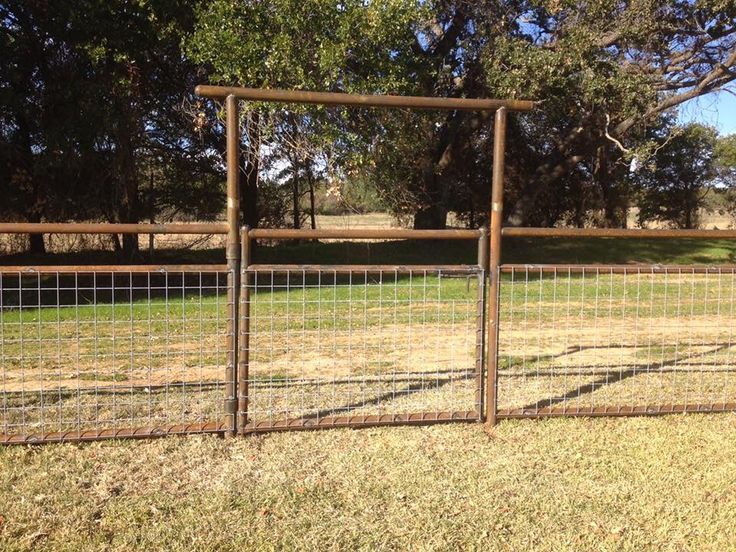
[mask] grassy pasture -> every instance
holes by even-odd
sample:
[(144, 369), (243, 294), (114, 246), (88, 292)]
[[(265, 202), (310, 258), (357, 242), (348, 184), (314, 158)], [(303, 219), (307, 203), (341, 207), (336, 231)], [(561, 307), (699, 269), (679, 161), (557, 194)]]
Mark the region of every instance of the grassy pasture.
[(0, 549), (12, 551), (41, 550), (414, 550), (671, 551), (729, 551), (736, 539), (733, 511), (736, 506), (736, 416), (725, 414), (619, 419), (560, 419), (503, 423), (488, 434), (477, 424), (277, 434), (233, 440), (204, 437), (0, 449)]

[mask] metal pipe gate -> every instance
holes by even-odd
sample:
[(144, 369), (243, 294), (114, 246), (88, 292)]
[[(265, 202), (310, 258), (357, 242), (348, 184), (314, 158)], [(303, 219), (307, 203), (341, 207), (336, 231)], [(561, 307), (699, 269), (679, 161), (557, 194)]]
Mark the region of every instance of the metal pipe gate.
[[(501, 190), (506, 110), (532, 110), (533, 102), (514, 100), (372, 96), (201, 86), (196, 93), (225, 102), (227, 140), (227, 215), (225, 223), (169, 224), (1, 223), (0, 233), (225, 234), (226, 265), (127, 266), (25, 266), (0, 268), (0, 363), (2, 371), (0, 443), (40, 443), (207, 432), (228, 435), (284, 429), (476, 420), (485, 418), (487, 380), (485, 326), (488, 322), (491, 342), (496, 343), (496, 306), (486, 311), (486, 278), (489, 254), (488, 235), (484, 230), (241, 230), (238, 177), (240, 149), (238, 101), (244, 100), (387, 108), (497, 111), (493, 194)], [(249, 243), (256, 239), (478, 239), (479, 251), (477, 265), (365, 266), (268, 266), (251, 264)], [(308, 355), (330, 352), (330, 374), (321, 373), (324, 357), (308, 375), (303, 371)], [(500, 217), (493, 216), (492, 240), (500, 239)], [(499, 263), (497, 249), (490, 251), (491, 269)], [(496, 297), (497, 282), (491, 278), (491, 296)]]
[[(505, 139), (508, 111), (530, 111), (532, 101), (364, 96), (206, 86), (197, 88), (198, 94), (225, 102), (227, 134), (227, 218), (223, 224), (0, 224), (0, 233), (218, 234), (225, 236), (226, 265), (0, 266), (0, 444), (37, 443), (194, 433), (240, 435), (263, 431), (478, 420), (493, 424), (501, 418), (582, 415), (624, 415), (735, 410), (736, 388), (732, 362), (736, 267), (633, 265), (503, 265), (502, 239), (601, 238), (693, 239), (736, 238), (736, 230), (644, 230), (541, 228), (502, 228)], [(312, 103), (366, 107), (495, 111), (489, 230), (301, 230), (240, 228), (239, 151), (239, 100)], [(257, 240), (336, 239), (478, 240), (478, 258), (473, 265), (253, 265), (250, 244)]]

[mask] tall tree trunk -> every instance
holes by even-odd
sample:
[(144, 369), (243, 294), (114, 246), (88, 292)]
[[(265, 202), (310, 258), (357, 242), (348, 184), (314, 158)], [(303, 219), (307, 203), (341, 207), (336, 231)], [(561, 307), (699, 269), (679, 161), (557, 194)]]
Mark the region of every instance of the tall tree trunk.
[(448, 115), (443, 124), (434, 150), (430, 156), (430, 162), (423, 172), (422, 177), (422, 191), (424, 198), (424, 205), (417, 210), (414, 217), (414, 229), (446, 229), (448, 211), (447, 207), (448, 199), (448, 192), (447, 187), (441, 174), (451, 163), (453, 159), (453, 145), (466, 115), (461, 112), (453, 112)]
[[(29, 253), (41, 255), (46, 253), (44, 238), (43, 234), (33, 233), (29, 235)], [(29, 212), (28, 221), (32, 223), (37, 223), (41, 222), (40, 212), (36, 209), (34, 209)]]
[[(30, 181), (30, 193), (26, 207), (27, 213), (26, 217), (29, 223), (39, 223), (42, 219), (43, 204), (39, 182), (38, 178), (36, 174), (30, 129), (27, 118), (18, 116), (19, 129), (21, 165), (27, 176)], [(46, 254), (46, 249), (43, 234), (29, 234), (29, 253), (34, 254)]]
[(292, 192), (293, 214), (293, 228), (298, 230), (301, 226), (301, 219), (300, 204), (299, 181), (298, 174), (294, 174), (292, 185)]
[(441, 205), (433, 204), (420, 209), (415, 213), (413, 225), (414, 229), (445, 229), (447, 224), (447, 217), (448, 211)]
[[(248, 147), (241, 147), (241, 164), (239, 174), (239, 182), (240, 190), (242, 223), (252, 228), (257, 227), (259, 223), (258, 202), (258, 175), (260, 168), (260, 158), (257, 145)], [(251, 144), (256, 144), (260, 143), (258, 114), (251, 114), (246, 129), (246, 133)]]
[(625, 197), (623, 197), (623, 191), (616, 181), (615, 177), (612, 173), (611, 168), (612, 163), (609, 155), (608, 146), (604, 144), (599, 146), (596, 151), (596, 160), (593, 174), (593, 178), (595, 182), (601, 189), (604, 204), (604, 226), (610, 228), (624, 228), (627, 226), (626, 215)]
[(311, 168), (308, 168), (307, 175), (309, 190), (310, 214), (310, 221), (312, 229), (316, 229), (316, 223), (315, 200), (315, 192), (314, 179), (312, 173)]
[[(119, 196), (119, 201), (117, 217), (120, 223), (139, 223), (139, 185), (135, 159), (134, 136), (137, 124), (132, 107), (128, 103), (121, 110), (118, 122), (116, 162), (118, 174)], [(122, 254), (129, 260), (137, 256), (139, 249), (138, 234), (124, 234), (122, 238)]]

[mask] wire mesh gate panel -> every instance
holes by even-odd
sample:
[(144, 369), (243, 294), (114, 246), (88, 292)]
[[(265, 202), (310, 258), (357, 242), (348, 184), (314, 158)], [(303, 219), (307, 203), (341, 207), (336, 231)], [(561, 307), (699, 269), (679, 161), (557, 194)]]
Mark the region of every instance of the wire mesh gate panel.
[(0, 443), (81, 440), (114, 437), (147, 436), (177, 433), (218, 432), (223, 430), (224, 379), (228, 336), (227, 271), (205, 267), (116, 267), (100, 270), (69, 269), (62, 267), (40, 267), (35, 270), (0, 269)]
[(247, 334), (241, 341), (241, 361), (247, 357), (247, 368), (241, 372), (241, 388), (247, 405), (240, 430), (247, 432), (268, 430), (480, 419), (482, 408), (484, 273), (479, 267), (413, 268), (398, 267), (354, 268), (253, 266), (246, 271), (243, 284), (247, 289), (242, 328)]
[(499, 417), (584, 414), (589, 415), (653, 414), (690, 411), (719, 411), (736, 409), (735, 347), (733, 322), (736, 269), (711, 267), (551, 266), (501, 266), (499, 355), (497, 384)]

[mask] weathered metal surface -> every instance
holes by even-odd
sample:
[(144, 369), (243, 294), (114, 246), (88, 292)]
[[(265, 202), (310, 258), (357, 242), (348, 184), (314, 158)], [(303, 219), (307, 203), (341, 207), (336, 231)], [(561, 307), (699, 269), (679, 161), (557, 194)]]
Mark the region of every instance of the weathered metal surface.
[(696, 413), (727, 412), (736, 411), (736, 403), (732, 402), (724, 403), (698, 404), (669, 404), (624, 406), (572, 407), (547, 407), (536, 409), (500, 409), (497, 413), (497, 418), (504, 419), (536, 418), (543, 417), (572, 417), (577, 416), (588, 417), (611, 416), (635, 416), (662, 415), (682, 413)]
[(485, 341), (486, 329), (486, 292), (489, 257), (489, 235), (487, 227), (480, 228), (481, 235), (478, 240), (478, 249), (477, 258), (478, 266), (483, 272), (481, 280), (482, 285), (478, 286), (477, 314), (478, 324), (476, 328), (476, 386), (477, 390), (476, 399), (477, 408), (478, 412), (484, 412), (484, 408), (485, 394), (484, 396), (485, 384), (484, 378), (486, 367), (486, 345)]
[(345, 229), (253, 229), (249, 231), (249, 236), (253, 239), (269, 239), (276, 240), (299, 239), (390, 239), (441, 240), (466, 240), (477, 239), (480, 235), (479, 230), (459, 229), (435, 230), (421, 230), (394, 228), (369, 229), (347, 228)]
[(435, 272), (440, 271), (444, 274), (464, 273), (478, 267), (474, 265), (329, 265), (307, 264), (303, 265), (293, 264), (249, 264), (247, 272), (282, 272), (286, 271), (316, 273), (320, 272), (345, 274), (352, 273), (380, 273)]
[(521, 227), (505, 227), (502, 231), (503, 237), (531, 237), (548, 238), (563, 237), (586, 238), (614, 238), (631, 239), (635, 238), (644, 239), (729, 239), (736, 238), (736, 230), (702, 229), (632, 229), (610, 228), (543, 228)]
[(398, 108), (421, 109), (456, 110), (484, 111), (505, 108), (512, 111), (531, 111), (534, 107), (536, 102), (525, 100), (475, 99), (465, 98), (428, 97), (381, 95), (358, 95), (354, 94), (251, 88), (200, 85), (195, 88), (195, 93), (199, 96), (216, 99), (223, 99), (231, 95), (241, 100), (310, 104), (351, 106), (358, 107)]
[(225, 377), (226, 382), (225, 397), (226, 418), (229, 428), (227, 434), (232, 437), (237, 433), (238, 373), (239, 336), (240, 270), (240, 188), (239, 184), (240, 166), (240, 127), (238, 101), (233, 95), (228, 95), (226, 99), (227, 165), (227, 204), (226, 209), (228, 229), (226, 245), (226, 255), (229, 282), (227, 298), (228, 308), (228, 341), (227, 345), (228, 353)]
[(114, 223), (0, 223), (0, 234), (25, 234), (29, 233), (42, 234), (52, 233), (57, 234), (225, 234), (229, 231), (226, 223), (175, 223), (153, 224), (140, 223), (136, 224)]
[(736, 265), (669, 265), (635, 264), (581, 264), (577, 265), (563, 264), (505, 264), (500, 266), (501, 273), (511, 273), (515, 271), (523, 271), (531, 273), (555, 273), (562, 274), (571, 273), (575, 274), (582, 273), (594, 274), (598, 273), (629, 274), (639, 273), (644, 274), (717, 274), (723, 272), (731, 272), (736, 270)]
[(239, 353), (238, 362), (238, 431), (243, 433), (248, 423), (249, 399), (249, 370), (250, 348), (250, 281), (251, 273), (248, 269), (251, 261), (251, 240), (248, 232), (249, 228), (245, 227), (242, 232), (241, 243), (241, 272), (240, 309)]
[(225, 424), (211, 423), (199, 424), (175, 425), (131, 428), (88, 430), (84, 431), (52, 432), (26, 435), (18, 434), (0, 434), (0, 445), (26, 445), (71, 442), (87, 442), (114, 439), (133, 438), (150, 438), (176, 435), (209, 433), (214, 434), (222, 434), (226, 428)]
[(0, 265), (0, 273), (28, 275), (39, 274), (74, 273), (79, 274), (106, 273), (134, 273), (201, 272), (222, 272), (227, 270), (227, 265), (217, 264), (188, 264), (186, 265), (37, 265), (33, 266), (27, 265), (10, 265), (6, 266)]
[(505, 151), (507, 113), (505, 109), (499, 109), (495, 116), (492, 185), (489, 217), (490, 223), (490, 245), (488, 277), (489, 281), (488, 312), (487, 322), (488, 346), (488, 358), (485, 407), (486, 413), (486, 420), (491, 426), (496, 424), (498, 351), (499, 281), (500, 273), (499, 268), (501, 260), (504, 179)]
[(301, 430), (341, 427), (399, 426), (404, 425), (416, 425), (436, 423), (443, 423), (457, 421), (480, 421), (479, 412), (472, 411), (450, 411), (418, 412), (405, 414), (363, 415), (329, 416), (314, 418), (285, 419), (272, 422), (252, 423), (246, 427), (245, 433), (252, 433), (276, 431)]

